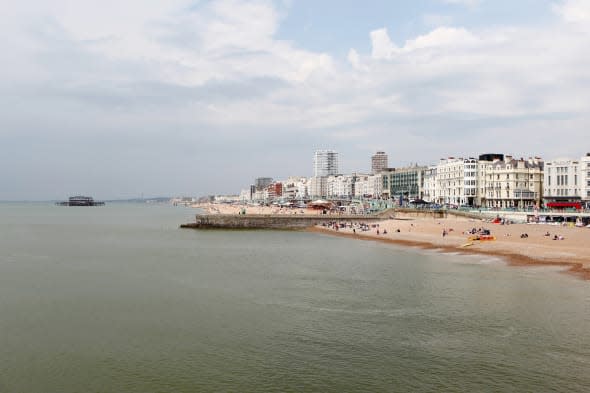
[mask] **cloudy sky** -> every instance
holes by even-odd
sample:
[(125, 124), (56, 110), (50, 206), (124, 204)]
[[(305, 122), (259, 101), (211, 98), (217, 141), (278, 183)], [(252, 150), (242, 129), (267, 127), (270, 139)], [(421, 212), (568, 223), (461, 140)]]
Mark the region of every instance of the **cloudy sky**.
[(197, 195), (238, 192), (262, 175), (281, 179), (291, 175), (311, 176), (313, 151), (321, 147), (339, 150), (342, 172), (368, 171), (372, 152), (383, 150), (389, 154), (391, 166), (433, 163), (445, 156), (472, 156), (485, 152), (501, 152), (518, 156), (579, 157), (590, 150), (590, 1), (586, 0), (280, 0), (245, 1), (149, 0), (23, 0), (4, 4), (0, 16), (0, 50), (3, 55), (0, 71), (0, 200), (35, 199), (63, 199), (78, 192), (104, 198), (169, 195)]

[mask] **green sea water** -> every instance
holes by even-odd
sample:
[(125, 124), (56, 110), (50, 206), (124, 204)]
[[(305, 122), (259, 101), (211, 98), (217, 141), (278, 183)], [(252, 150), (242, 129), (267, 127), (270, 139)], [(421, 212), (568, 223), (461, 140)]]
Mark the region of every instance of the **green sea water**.
[(0, 392), (493, 392), (586, 392), (590, 390), (590, 284), (550, 268), (515, 268), (492, 258), (438, 254), (367, 241), (357, 241), (304, 232), (278, 231), (202, 231), (178, 229), (179, 224), (190, 221), (195, 211), (179, 207), (122, 203), (90, 208), (59, 207), (49, 204), (24, 204), (4, 203), (0, 205)]

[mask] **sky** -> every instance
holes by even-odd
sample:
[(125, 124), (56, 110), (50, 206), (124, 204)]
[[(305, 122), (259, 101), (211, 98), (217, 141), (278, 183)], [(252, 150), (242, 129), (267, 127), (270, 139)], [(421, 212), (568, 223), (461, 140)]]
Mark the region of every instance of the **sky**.
[(467, 157), (489, 152), (510, 154), (516, 157), (540, 156), (546, 160), (564, 157), (578, 158), (590, 151), (590, 0), (321, 0), (210, 0), (101, 0), (23, 0), (4, 4), (0, 13), (0, 200), (60, 200), (79, 193), (101, 199), (237, 193), (260, 177), (312, 176), (314, 150), (331, 148), (339, 152), (342, 173), (370, 171), (370, 156), (378, 150), (388, 152), (390, 166), (399, 167), (415, 163), (434, 164), (442, 157)]

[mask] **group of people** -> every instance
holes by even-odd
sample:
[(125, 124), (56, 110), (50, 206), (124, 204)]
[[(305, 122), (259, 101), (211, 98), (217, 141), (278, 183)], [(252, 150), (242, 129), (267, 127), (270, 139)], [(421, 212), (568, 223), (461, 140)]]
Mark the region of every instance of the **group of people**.
[[(353, 233), (356, 233), (357, 228), (358, 229), (363, 232), (369, 231), (373, 228), (377, 228), (377, 234), (379, 234), (379, 224), (375, 224), (357, 223), (348, 222), (346, 223), (335, 221), (326, 222), (322, 223), (322, 226), (330, 228), (337, 231), (341, 228), (343, 229), (348, 228), (352, 229)], [(384, 229), (383, 233), (385, 234), (388, 232)]]
[[(551, 239), (554, 240), (564, 240), (565, 238), (561, 235), (554, 234), (553, 238)], [(551, 237), (551, 234), (547, 231), (544, 236), (549, 237)]]
[(481, 228), (478, 229), (474, 227), (470, 230), (465, 232), (467, 233), (464, 234), (471, 235), (490, 235), (491, 233), (491, 231), (489, 229)]

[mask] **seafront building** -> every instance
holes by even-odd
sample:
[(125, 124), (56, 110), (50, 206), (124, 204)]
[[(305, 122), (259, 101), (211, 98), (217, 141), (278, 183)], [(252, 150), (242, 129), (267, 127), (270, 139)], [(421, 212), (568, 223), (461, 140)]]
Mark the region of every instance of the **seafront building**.
[(356, 176), (354, 187), (354, 198), (370, 198), (377, 199), (382, 197), (383, 184), (382, 175), (378, 174), (374, 175), (360, 174)]
[(582, 193), (581, 191), (582, 199), (587, 207), (585, 208), (590, 208), (590, 153), (587, 153), (586, 156), (582, 157), (581, 162), (580, 168), (582, 181)]
[(438, 165), (432, 165), (428, 166), (424, 172), (424, 179), (423, 186), (422, 197), (425, 201), (433, 203), (439, 203), (438, 194), (439, 196), (439, 190), (437, 184), (437, 173)]
[(402, 204), (421, 199), (427, 202), (454, 207), (464, 206), (488, 208), (539, 208), (545, 206), (551, 208), (590, 208), (590, 152), (579, 159), (562, 158), (546, 162), (539, 157), (524, 159), (502, 154), (481, 154), (478, 159), (472, 157), (464, 158), (449, 157), (429, 166), (413, 165), (401, 168), (381, 168), (388, 156), (382, 151), (372, 156), (372, 170), (379, 173), (366, 174), (360, 173), (344, 174), (338, 173), (338, 153), (332, 150), (317, 150), (314, 155), (314, 176), (309, 178), (301, 177), (291, 177), (280, 182), (267, 177), (257, 178), (249, 190), (242, 191), (239, 200), (250, 200), (267, 203), (274, 200), (307, 201), (318, 198), (339, 199), (389, 199)]
[(388, 157), (386, 153), (381, 151), (377, 151), (371, 158), (371, 172), (372, 174), (376, 174), (384, 170), (388, 167)]
[(284, 199), (289, 200), (297, 199), (302, 200), (308, 198), (308, 179), (305, 177), (301, 177), (293, 176), (281, 182), (283, 186), (282, 194)]
[(255, 188), (258, 190), (262, 190), (264, 189), (273, 182), (273, 179), (269, 177), (260, 177), (255, 179)]
[(316, 150), (314, 156), (314, 177), (324, 177), (339, 174), (339, 165), (338, 152), (331, 150)]
[(342, 199), (351, 199), (354, 194), (355, 175), (336, 175), (334, 176), (328, 176), (326, 183), (326, 196), (328, 197)]
[(590, 207), (590, 152), (586, 156), (576, 159), (569, 159), (563, 158), (546, 162), (545, 166), (543, 188), (543, 198), (546, 205), (551, 207), (570, 208)]
[(312, 198), (323, 198), (327, 196), (327, 177), (323, 176), (318, 177), (314, 176), (309, 179), (309, 196)]
[(478, 162), (479, 168), (479, 183), (478, 206), (492, 208), (526, 208), (539, 207), (542, 200), (543, 187), (542, 185), (543, 179), (544, 161), (539, 157), (524, 159), (515, 159), (511, 156), (507, 155), (504, 160), (498, 159), (489, 160), (483, 154)]
[(403, 203), (417, 199), (421, 199), (423, 195), (424, 179), (425, 173), (428, 168), (425, 166), (419, 166), (417, 165), (400, 168), (387, 168), (382, 174), (382, 196), (387, 199), (395, 199)]
[[(474, 206), (476, 201), (477, 191), (477, 160), (474, 158), (462, 158), (448, 157), (450, 158), (440, 160), (436, 167), (435, 171), (430, 170), (428, 180), (429, 194), (434, 195), (433, 202), (455, 206), (465, 205)], [(432, 177), (437, 179), (433, 181)]]

